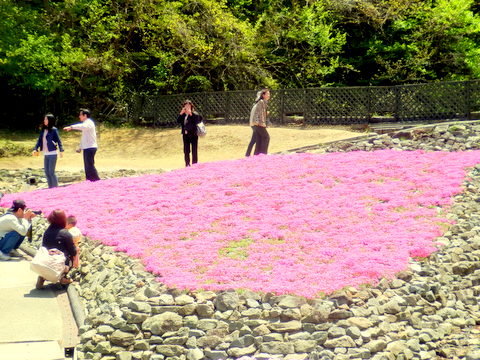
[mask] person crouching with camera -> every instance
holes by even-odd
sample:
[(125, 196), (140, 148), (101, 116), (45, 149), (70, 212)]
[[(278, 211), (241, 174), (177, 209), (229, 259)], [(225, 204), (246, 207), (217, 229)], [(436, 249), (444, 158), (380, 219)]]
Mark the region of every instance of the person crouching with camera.
[(5, 261), (9, 260), (13, 257), (22, 257), (18, 250), (31, 226), (31, 219), (36, 216), (35, 212), (26, 208), (25, 201), (18, 199), (13, 201), (12, 207), (2, 216), (0, 216), (0, 260)]

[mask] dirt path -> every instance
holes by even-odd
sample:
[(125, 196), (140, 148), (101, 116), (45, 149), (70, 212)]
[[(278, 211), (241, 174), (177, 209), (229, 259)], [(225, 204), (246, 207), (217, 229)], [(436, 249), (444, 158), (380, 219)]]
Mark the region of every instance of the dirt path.
[[(99, 132), (99, 148), (96, 158), (96, 165), (100, 174), (103, 169), (107, 170), (128, 169), (142, 170), (147, 169), (172, 169), (184, 167), (182, 148), (182, 141), (179, 129), (111, 129), (101, 128)], [(206, 162), (242, 158), (251, 136), (251, 129), (247, 126), (225, 125), (211, 125), (205, 138), (199, 139), (199, 162)], [(339, 128), (318, 128), (306, 129), (284, 128), (269, 128), (270, 142), (269, 153), (273, 153), (310, 145), (349, 138), (360, 135), (358, 133)], [(83, 170), (83, 159), (81, 154), (77, 154), (74, 150), (79, 142), (80, 132), (67, 133), (62, 131), (60, 133), (65, 149), (64, 156), (58, 160), (57, 170)], [(0, 168), (10, 169), (33, 168), (43, 168), (43, 157), (31, 157), (0, 158)], [(35, 139), (31, 140), (31, 147), (35, 144)]]

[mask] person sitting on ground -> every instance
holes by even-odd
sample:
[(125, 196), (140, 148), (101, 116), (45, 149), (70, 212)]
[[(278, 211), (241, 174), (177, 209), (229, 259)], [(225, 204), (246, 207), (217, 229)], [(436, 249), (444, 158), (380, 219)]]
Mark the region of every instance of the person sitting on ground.
[(82, 239), (82, 234), (80, 230), (76, 225), (77, 224), (77, 220), (75, 216), (71, 215), (67, 217), (67, 223), (66, 228), (70, 233), (72, 235), (74, 244), (76, 248), (77, 252), (73, 260), (73, 267), (78, 268), (79, 264), (79, 260), (80, 250), (79, 246)]
[(31, 210), (26, 208), (25, 201), (18, 199), (13, 201), (12, 207), (7, 212), (7, 213), (0, 217), (0, 260), (6, 261), (11, 259), (11, 257), (22, 257), (18, 250), (31, 226), (31, 219), (37, 215)]
[[(70, 269), (73, 263), (73, 260), (77, 252), (76, 248), (74, 244), (72, 235), (70, 233), (66, 228), (67, 222), (67, 217), (65, 211), (57, 209), (52, 211), (48, 216), (47, 219), (50, 224), (43, 235), (42, 246), (50, 251), (55, 249), (61, 252), (65, 255), (65, 266), (63, 276), (60, 280), (60, 284), (68, 284), (73, 281), (65, 276)], [(43, 288), (45, 278), (39, 275), (37, 282), (36, 288), (39, 289)]]

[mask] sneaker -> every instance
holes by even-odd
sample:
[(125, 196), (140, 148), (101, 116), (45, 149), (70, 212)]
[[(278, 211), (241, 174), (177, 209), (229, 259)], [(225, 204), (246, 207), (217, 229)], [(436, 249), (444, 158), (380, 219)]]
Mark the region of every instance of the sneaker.
[(18, 250), (14, 249), (11, 252), (10, 250), (9, 256), (12, 257), (23, 257), (23, 256)]
[(7, 261), (11, 259), (11, 257), (10, 256), (5, 254), (2, 252), (0, 252), (0, 260), (3, 261)]

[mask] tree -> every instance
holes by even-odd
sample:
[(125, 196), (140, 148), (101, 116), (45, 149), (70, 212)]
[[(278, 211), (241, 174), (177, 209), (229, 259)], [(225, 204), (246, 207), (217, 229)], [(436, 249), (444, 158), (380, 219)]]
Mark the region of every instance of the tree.
[(305, 87), (318, 86), (324, 84), (327, 77), (334, 72), (342, 64), (339, 57), (345, 42), (345, 34), (336, 28), (336, 23), (322, 0), (308, 3), (303, 6), (294, 3), (286, 6), (280, 1), (263, 14), (256, 25), (256, 38), (259, 45), (261, 59), (265, 68), (282, 87)]
[(436, 80), (461, 79), (477, 78), (480, 74), (478, 68), (479, 48), (479, 17), (472, 12), (474, 1), (452, 0), (425, 1), (409, 0), (382, 1), (377, 0), (365, 0), (358, 2), (331, 2), (330, 6), (339, 17), (338, 22), (347, 35), (347, 43), (342, 55), (342, 60), (350, 66), (342, 68), (333, 75), (337, 82), (348, 84), (386, 84), (415, 83)]
[[(66, 33), (60, 33), (50, 32), (44, 21), (43, 13), (38, 9), (39, 5), (34, 2), (27, 4), (9, 0), (5, 0), (0, 5), (0, 16), (3, 20), (0, 30), (0, 78), (2, 82), (1, 93), (6, 105), (3, 110), (7, 112), (13, 121), (17, 115), (26, 126), (37, 121), (40, 113), (45, 112), (44, 100), (67, 86), (71, 79), (71, 65), (82, 58), (82, 54), (72, 44), (71, 37)], [(31, 115), (25, 116), (24, 109)]]
[(435, 80), (479, 78), (480, 39), (478, 1), (470, 0), (257, 0), (2, 0), (0, 4), (0, 94), (8, 105), (0, 116), (22, 119), (38, 117), (41, 112), (53, 111), (62, 118), (75, 115), (80, 106), (90, 106), (99, 117), (122, 116), (123, 107), (129, 97), (140, 94), (160, 94), (220, 90), (252, 89), (262, 86), (290, 88), (322, 86), (328, 84), (342, 85), (395, 84)]
[(142, 40), (143, 55), (147, 55), (150, 67), (144, 69), (143, 75), (147, 82), (148, 90), (158, 92), (186, 92), (202, 90), (223, 90), (253, 87), (259, 82), (268, 82), (268, 75), (258, 64), (252, 30), (248, 25), (232, 16), (223, 1), (197, 0), (187, 1), (163, 2), (162, 6), (155, 4), (144, 15), (139, 27)]

